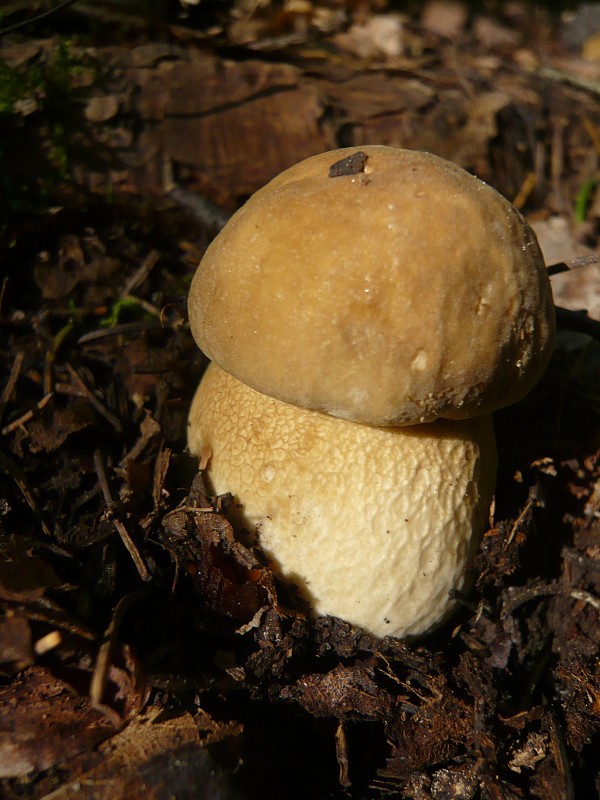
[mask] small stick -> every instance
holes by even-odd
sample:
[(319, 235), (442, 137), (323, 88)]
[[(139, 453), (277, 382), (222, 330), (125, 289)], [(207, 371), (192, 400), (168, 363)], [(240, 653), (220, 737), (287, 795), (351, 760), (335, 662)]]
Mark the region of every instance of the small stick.
[(534, 172), (528, 172), (525, 177), (519, 190), (516, 196), (512, 199), (512, 203), (517, 209), (521, 209), (525, 204), (527, 200), (536, 186), (537, 178)]
[(37, 518), (43, 531), (49, 537), (53, 536), (45, 522), (41, 517), (35, 496), (28, 483), (26, 476), (22, 469), (0, 450), (0, 466), (4, 472), (12, 477), (32, 511)]
[(130, 450), (121, 458), (120, 466), (124, 466), (130, 461), (137, 460), (149, 442), (157, 436), (161, 432), (161, 428), (159, 424), (147, 410), (146, 415), (140, 423), (140, 433), (138, 439)]
[(0, 398), (0, 414), (4, 409), (4, 408), (12, 398), (25, 358), (25, 351), (21, 351), (16, 354), (14, 359), (10, 374), (5, 387)]
[(593, 607), (596, 611), (600, 612), (600, 598), (597, 597), (588, 592), (574, 589), (569, 593), (572, 598), (585, 603)]
[(506, 610), (511, 613), (522, 604), (538, 597), (551, 596), (556, 596), (562, 594), (589, 605), (597, 611), (600, 611), (600, 598), (586, 591), (575, 589), (568, 590), (566, 587), (562, 587), (558, 581), (553, 581), (546, 584), (540, 581), (538, 583), (523, 587), (513, 587), (509, 601), (504, 603)]
[(42, 410), (48, 403), (53, 396), (52, 391), (43, 397), (37, 404), (34, 409), (31, 409), (26, 412), (20, 417), (14, 420), (9, 424), (7, 426), (3, 427), (1, 432), (3, 436), (8, 435), (24, 425), (31, 420), (36, 412)]
[(509, 535), (506, 540), (505, 547), (511, 544), (516, 534), (522, 523), (532, 509), (536, 493), (534, 488), (529, 492), (529, 496), (525, 505), (514, 522)]
[(165, 326), (160, 323), (152, 321), (144, 322), (125, 323), (102, 329), (93, 331), (83, 335), (77, 340), (77, 344), (80, 345), (108, 337), (124, 334), (133, 333), (140, 333), (147, 330), (157, 330)]
[(543, 67), (537, 72), (540, 77), (552, 80), (565, 82), (600, 96), (600, 82), (592, 79), (585, 78), (558, 68), (548, 67)]
[(32, 598), (25, 595), (9, 591), (0, 586), (0, 600), (11, 607), (24, 611), (28, 619), (47, 624), (90, 642), (94, 642), (98, 639), (96, 632), (82, 626), (79, 621), (72, 617), (54, 602), (44, 597), (38, 597)]
[(54, 367), (57, 355), (60, 348), (67, 337), (74, 330), (74, 324), (71, 320), (57, 333), (53, 340), (51, 349), (47, 351), (45, 359), (43, 384), (46, 395), (54, 391)]
[(76, 385), (76, 388), (93, 406), (115, 429), (120, 434), (123, 429), (120, 420), (105, 407), (87, 386), (76, 370), (70, 364), (66, 364), (67, 368), (71, 377)]
[(114, 519), (113, 523), (132, 559), (137, 569), (141, 579), (145, 582), (150, 581), (152, 577), (147, 567), (129, 534), (123, 523), (118, 519)]
[(335, 736), (335, 742), (336, 758), (338, 762), (339, 772), (339, 785), (346, 789), (352, 786), (349, 774), (349, 765), (348, 746), (345, 728), (343, 720), (339, 720), (337, 730)]
[(105, 691), (109, 670), (112, 663), (118, 632), (125, 612), (133, 602), (140, 598), (144, 591), (137, 591), (122, 597), (118, 602), (109, 625), (106, 630), (98, 652), (96, 663), (90, 686), (90, 701), (94, 707), (103, 707), (102, 700)]
[(192, 212), (195, 217), (207, 227), (221, 229), (228, 221), (231, 215), (213, 204), (209, 200), (178, 185), (174, 180), (171, 159), (165, 158), (163, 165), (163, 191), (180, 205)]
[(2, 307), (4, 303), (4, 299), (6, 291), (8, 284), (8, 276), (3, 279), (2, 285), (0, 291), (0, 320), (2, 317)]
[(170, 448), (166, 447), (161, 449), (156, 459), (155, 464), (153, 484), (153, 489), (152, 493), (155, 511), (159, 512), (164, 484), (170, 463), (171, 455), (172, 452)]
[[(124, 545), (128, 551), (135, 565), (142, 580), (146, 582), (151, 579), (151, 575), (147, 567), (124, 524), (119, 519), (115, 518), (112, 521)], [(104, 498), (107, 507), (111, 506), (113, 502), (107, 477), (100, 451), (96, 450), (94, 453), (94, 463)]]
[(60, 631), (54, 630), (37, 640), (34, 645), (34, 652), (39, 656), (47, 653), (62, 643), (62, 635)]
[(564, 796), (565, 800), (575, 800), (575, 792), (570, 764), (570, 756), (562, 730), (562, 726), (557, 719), (555, 714), (550, 708), (549, 716), (551, 724), (549, 727), (551, 747), (554, 752), (554, 760), (558, 770), (563, 779)]
[(74, 4), (78, 0), (62, 0), (64, 1), (57, 6), (47, 10), (34, 16), (0, 29), (0, 36), (6, 35), (22, 28), (28, 25), (33, 24)]
[(156, 250), (152, 250), (146, 257), (141, 265), (126, 283), (120, 295), (122, 297), (126, 297), (132, 293), (138, 286), (140, 286), (158, 262), (160, 258), (160, 253)]
[(559, 262), (547, 266), (547, 271), (549, 275), (553, 275), (597, 264), (600, 264), (600, 253), (593, 253), (593, 254), (582, 256), (574, 259), (570, 259), (563, 262)]

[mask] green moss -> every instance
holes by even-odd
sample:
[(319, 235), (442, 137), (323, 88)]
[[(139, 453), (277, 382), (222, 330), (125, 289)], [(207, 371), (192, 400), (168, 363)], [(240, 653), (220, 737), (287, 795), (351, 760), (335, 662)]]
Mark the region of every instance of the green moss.
[(587, 216), (587, 212), (594, 192), (596, 188), (597, 182), (595, 178), (590, 178), (583, 183), (578, 192), (575, 199), (575, 218), (577, 222), (581, 223), (585, 221)]
[(69, 101), (71, 94), (72, 77), (83, 67), (73, 57), (70, 40), (60, 38), (51, 57), (47, 61), (23, 68), (13, 68), (0, 59), (0, 115), (9, 116), (21, 113), (19, 109), (14, 107), (21, 101), (33, 100), (40, 109), (48, 110)]
[[(129, 296), (120, 298), (113, 304), (108, 315), (101, 320), (100, 327), (113, 327), (119, 324), (121, 316), (124, 312), (135, 309), (136, 314), (143, 310), (137, 298)], [(149, 319), (152, 317), (148, 314), (144, 312), (143, 317)]]
[(0, 59), (0, 162), (3, 168), (0, 172), (0, 229), (7, 226), (15, 216), (44, 211), (54, 190), (61, 180), (69, 178), (69, 148), (67, 119), (73, 108), (73, 79), (84, 66), (73, 53), (70, 40), (61, 37), (50, 55), (41, 55), (36, 63), (15, 68)]
[(22, 71), (11, 68), (4, 62), (0, 59), (0, 115), (5, 116), (9, 116), (15, 114), (15, 105), (20, 101), (30, 97), (41, 83), (41, 71), (39, 67), (35, 67), (28, 70)]

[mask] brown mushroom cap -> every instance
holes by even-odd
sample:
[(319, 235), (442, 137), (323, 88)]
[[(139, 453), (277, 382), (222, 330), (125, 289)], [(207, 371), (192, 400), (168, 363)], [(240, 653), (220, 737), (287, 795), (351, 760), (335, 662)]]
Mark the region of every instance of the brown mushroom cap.
[[(189, 301), (190, 327), (199, 346), (217, 364), (256, 390), (294, 405), (377, 426), (408, 425), (441, 418), (459, 419), (485, 413), (518, 400), (532, 388), (547, 364), (554, 335), (554, 307), (543, 258), (533, 231), (514, 207), (493, 189), (455, 165), (430, 154), (380, 146), (366, 146), (339, 150), (318, 155), (291, 167), (255, 194), (234, 216), (208, 249), (193, 280)], [(331, 172), (330, 167), (350, 155), (356, 159)]]

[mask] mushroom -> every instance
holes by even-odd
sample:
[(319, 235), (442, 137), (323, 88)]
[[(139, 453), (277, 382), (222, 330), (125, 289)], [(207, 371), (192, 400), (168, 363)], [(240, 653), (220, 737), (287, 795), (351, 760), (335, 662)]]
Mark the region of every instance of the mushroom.
[(469, 561), (484, 529), (495, 482), (495, 452), (491, 411), (521, 399), (541, 376), (550, 354), (554, 332), (554, 308), (543, 258), (532, 230), (514, 207), (494, 190), (455, 165), (430, 154), (382, 146), (367, 146), (322, 153), (289, 168), (256, 193), (233, 217), (209, 247), (192, 282), (189, 300), (190, 325), (198, 346), (212, 360), (193, 399), (187, 436), (191, 452), (211, 451), (208, 477), (216, 494), (231, 492), (237, 500), (236, 523), (255, 532), (274, 568), (298, 587), (315, 614), (336, 615), (376, 635), (417, 636), (439, 624), (453, 609), (452, 591), (466, 587)]

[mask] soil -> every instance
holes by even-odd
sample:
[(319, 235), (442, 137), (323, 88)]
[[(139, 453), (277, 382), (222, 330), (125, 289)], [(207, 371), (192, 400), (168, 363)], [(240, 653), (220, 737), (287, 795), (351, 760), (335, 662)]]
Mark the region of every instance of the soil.
[[(402, 12), (381, 3), (347, 4), (302, 2), (162, 7), (151, 17), (77, 3), (0, 39), (0, 124), (4, 175), (0, 243), (3, 281), (0, 297), (0, 796), (7, 798), (284, 798), (586, 799), (600, 796), (600, 411), (599, 278), (595, 264), (571, 269), (554, 283), (559, 333), (553, 360), (538, 387), (522, 403), (498, 413), (499, 477), (492, 518), (473, 564), (473, 588), (443, 628), (416, 642), (374, 638), (336, 618), (310, 619), (258, 550), (238, 540), (227, 519), (228, 497), (209, 497), (199, 462), (186, 451), (186, 414), (206, 361), (192, 340), (185, 313), (188, 285), (206, 245), (243, 200), (282, 169), (315, 152), (338, 146), (379, 143), (431, 150), (478, 174), (513, 201), (535, 226), (549, 265), (599, 252), (600, 50), (594, 6), (564, 13), (515, 2), (484, 7), (434, 1)], [(28, 9), (16, 2), (5, 24), (26, 20)], [(26, 74), (16, 95), (9, 79)]]

